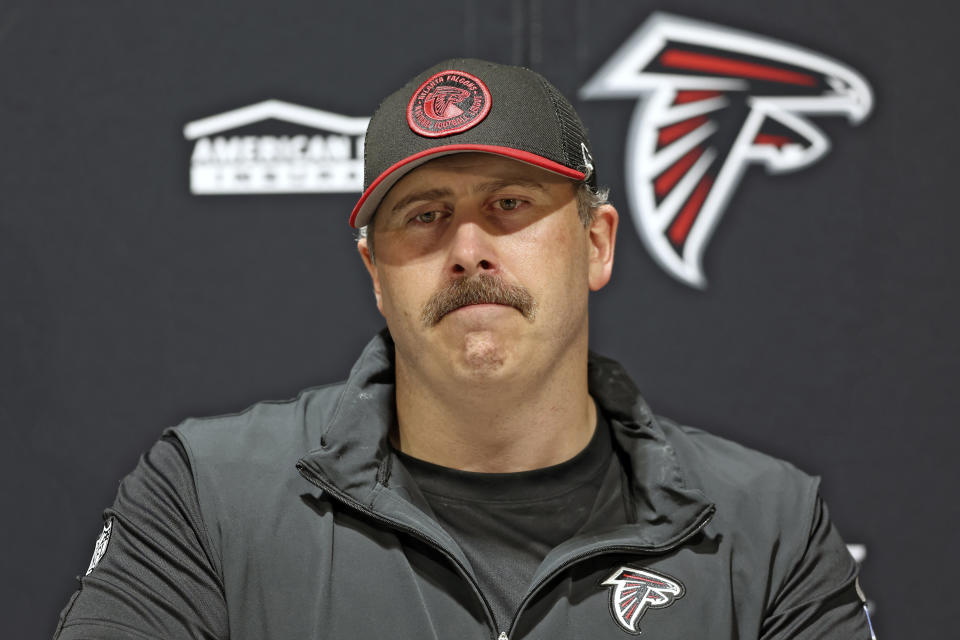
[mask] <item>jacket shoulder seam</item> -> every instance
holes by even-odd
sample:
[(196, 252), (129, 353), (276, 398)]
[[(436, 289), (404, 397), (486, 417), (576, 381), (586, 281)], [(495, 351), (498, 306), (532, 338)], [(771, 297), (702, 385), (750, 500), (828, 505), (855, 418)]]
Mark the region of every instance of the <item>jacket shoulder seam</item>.
[(772, 595), (771, 602), (767, 603), (764, 612), (764, 621), (768, 618), (770, 611), (775, 605), (794, 568), (798, 565), (809, 548), (813, 531), (816, 506), (819, 494), (819, 478), (814, 476), (806, 489), (809, 493), (806, 507), (807, 511), (805, 519), (807, 523), (804, 541), (794, 552), (789, 563), (787, 563), (783, 576)]
[(216, 563), (215, 567), (218, 579), (223, 587), (224, 583), (222, 550), (219, 545), (214, 544), (207, 525), (208, 516), (205, 512), (203, 503), (200, 499), (200, 480), (197, 476), (197, 465), (193, 462), (197, 460), (197, 456), (188, 439), (184, 437), (177, 431), (172, 431), (184, 448), (187, 453), (191, 476), (193, 480), (193, 489), (200, 511), (202, 532), (200, 532), (203, 536), (209, 549), (213, 550), (213, 557), (210, 559)]
[(219, 414), (200, 416), (188, 416), (183, 419), (180, 424), (188, 422), (207, 422), (243, 416), (249, 413), (259, 406), (269, 405), (272, 406), (278, 406), (294, 404), (298, 402), (308, 393), (322, 391), (329, 388), (333, 388), (344, 384), (344, 380), (321, 385), (317, 385), (300, 390), (295, 396), (289, 398), (276, 400), (265, 400), (254, 402), (241, 410)]

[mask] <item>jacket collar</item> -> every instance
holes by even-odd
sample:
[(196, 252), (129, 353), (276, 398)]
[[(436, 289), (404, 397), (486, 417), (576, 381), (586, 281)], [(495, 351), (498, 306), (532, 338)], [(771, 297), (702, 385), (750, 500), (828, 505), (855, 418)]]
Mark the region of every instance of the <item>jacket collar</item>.
[[(391, 482), (391, 450), (387, 434), (395, 421), (394, 368), (394, 344), (385, 328), (366, 347), (351, 371), (331, 417), (321, 406), (307, 407), (307, 429), (320, 429), (322, 446), (303, 457), (301, 465), (320, 478), (327, 489), (367, 511), (410, 527), (430, 526), (429, 518), (411, 503), (409, 492), (399, 483)], [(658, 421), (621, 365), (613, 360), (591, 353), (588, 366), (590, 392), (610, 421), (618, 454), (629, 480), (630, 494), (627, 500), (636, 524), (642, 529), (643, 546), (651, 548), (665, 547), (684, 537), (712, 511), (713, 507), (700, 491), (688, 485), (674, 451)]]

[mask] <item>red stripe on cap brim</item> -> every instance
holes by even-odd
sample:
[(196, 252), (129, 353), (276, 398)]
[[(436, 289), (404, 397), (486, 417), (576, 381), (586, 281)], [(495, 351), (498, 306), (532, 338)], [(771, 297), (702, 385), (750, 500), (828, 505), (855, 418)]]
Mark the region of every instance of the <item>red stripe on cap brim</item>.
[(502, 146), (475, 144), (455, 144), (430, 148), (407, 157), (391, 166), (376, 178), (363, 193), (351, 213), (349, 221), (350, 226), (355, 228), (365, 226), (369, 221), (376, 207), (385, 194), (387, 189), (377, 198), (371, 199), (381, 186), (392, 186), (404, 175), (425, 162), (431, 156), (447, 155), (465, 152), (479, 152), (502, 156), (523, 162), (578, 181), (583, 181), (587, 177), (584, 172), (574, 169), (538, 155), (525, 151)]

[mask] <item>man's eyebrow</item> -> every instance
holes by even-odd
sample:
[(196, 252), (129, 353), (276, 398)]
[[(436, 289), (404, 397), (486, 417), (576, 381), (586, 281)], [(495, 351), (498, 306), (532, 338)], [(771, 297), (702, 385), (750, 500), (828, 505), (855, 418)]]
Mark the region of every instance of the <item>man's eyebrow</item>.
[[(535, 189), (546, 193), (547, 189), (541, 182), (520, 177), (513, 177), (482, 183), (474, 187), (474, 191), (482, 193), (491, 193), (512, 186), (520, 186)], [(405, 196), (391, 207), (391, 213), (396, 213), (402, 210), (414, 202), (425, 201), (440, 199), (454, 195), (452, 190), (447, 188), (436, 188), (412, 193)]]
[(546, 192), (547, 190), (543, 184), (537, 181), (520, 177), (514, 177), (483, 183), (477, 186), (473, 189), (478, 192), (488, 193), (497, 191), (501, 189), (513, 186), (519, 186), (531, 188)]
[(395, 213), (403, 209), (414, 202), (439, 199), (452, 196), (454, 192), (450, 189), (444, 188), (436, 188), (412, 193), (400, 199), (391, 209), (391, 213)]

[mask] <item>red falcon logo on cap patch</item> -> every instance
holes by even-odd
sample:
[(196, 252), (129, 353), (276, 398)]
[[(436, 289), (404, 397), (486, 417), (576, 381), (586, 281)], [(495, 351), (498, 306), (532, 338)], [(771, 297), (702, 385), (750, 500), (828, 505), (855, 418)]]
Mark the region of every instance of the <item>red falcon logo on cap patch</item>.
[(601, 584), (610, 587), (610, 608), (614, 618), (623, 629), (632, 634), (640, 634), (641, 631), (637, 625), (647, 609), (656, 609), (668, 607), (677, 599), (684, 595), (685, 589), (679, 581), (649, 570), (623, 566)]
[(479, 124), (487, 115), (492, 105), (489, 90), (479, 78), (466, 72), (454, 70), (446, 70), (432, 76), (419, 86), (412, 96), (407, 109), (407, 120), (410, 127), (417, 134), (428, 137), (440, 137), (463, 132)]

